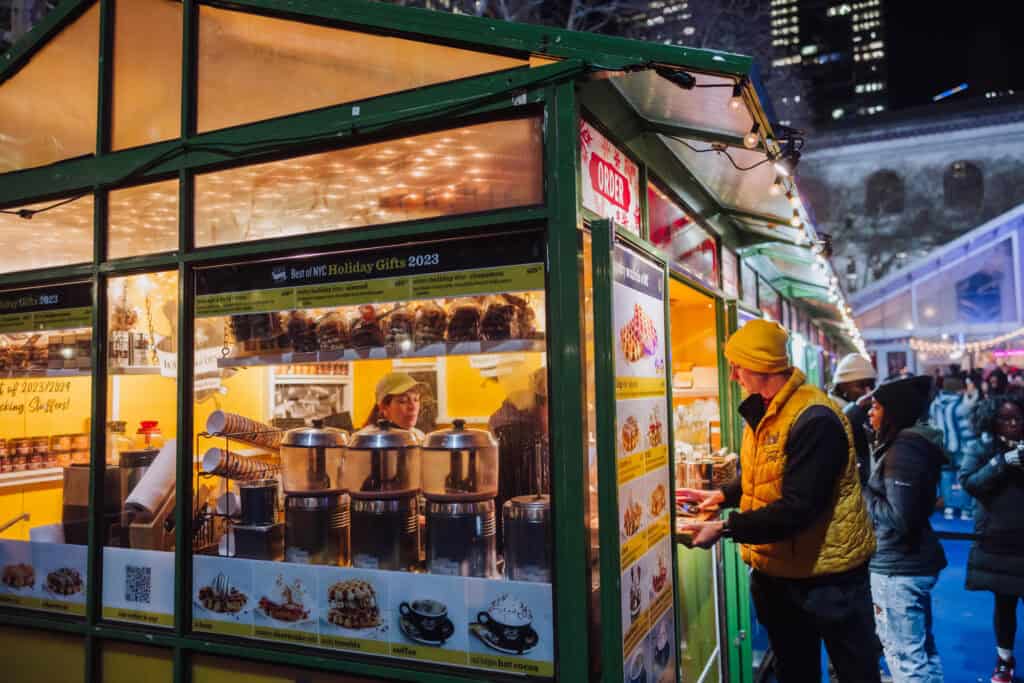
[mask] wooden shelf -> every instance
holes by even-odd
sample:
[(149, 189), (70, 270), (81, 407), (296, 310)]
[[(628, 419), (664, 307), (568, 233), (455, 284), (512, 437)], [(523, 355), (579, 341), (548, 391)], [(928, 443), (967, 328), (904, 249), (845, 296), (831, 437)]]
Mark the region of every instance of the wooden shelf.
[(718, 390), (710, 387), (694, 387), (696, 388), (678, 389), (673, 388), (672, 394), (674, 398), (709, 398), (716, 399), (720, 396)]
[(4, 371), (0, 372), (0, 378), (23, 378), (27, 379), (40, 378), (50, 378), (71, 377), (88, 376), (92, 374), (92, 368), (83, 368), (79, 369), (48, 369), (42, 370)]
[(542, 352), (546, 350), (546, 340), (520, 339), (500, 341), (442, 342), (427, 345), (414, 349), (392, 353), (387, 347), (374, 347), (360, 350), (350, 349), (335, 351), (301, 352), (291, 352), (218, 359), (218, 368), (298, 364), (307, 364), (354, 361), (370, 359), (413, 358), (470, 355), (509, 353)]
[(4, 488), (49, 482), (54, 481), (61, 481), (63, 478), (63, 468), (59, 467), (30, 470), (26, 470), (14, 472), (0, 473), (0, 488)]

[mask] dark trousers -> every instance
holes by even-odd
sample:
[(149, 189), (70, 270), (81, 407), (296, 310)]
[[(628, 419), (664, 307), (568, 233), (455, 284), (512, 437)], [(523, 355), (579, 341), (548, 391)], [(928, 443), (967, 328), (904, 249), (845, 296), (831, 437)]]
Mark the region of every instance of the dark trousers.
[(1018, 599), (1024, 600), (1015, 595), (997, 594), (995, 596), (995, 605), (993, 621), (996, 636), (997, 646), (1004, 649), (1013, 649), (1016, 633), (1016, 607)]
[(765, 627), (776, 661), (775, 666), (778, 683), (816, 683), (821, 680), (820, 649), (823, 641), (840, 683), (880, 683), (880, 678), (869, 575), (865, 568), (832, 577), (816, 577), (812, 579), (784, 579), (769, 576), (755, 570), (751, 576), (751, 590), (759, 622)]

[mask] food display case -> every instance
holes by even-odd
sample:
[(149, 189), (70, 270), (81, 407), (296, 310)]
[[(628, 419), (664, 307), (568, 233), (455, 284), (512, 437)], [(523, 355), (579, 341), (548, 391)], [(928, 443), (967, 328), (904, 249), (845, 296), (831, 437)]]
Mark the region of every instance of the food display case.
[[(749, 58), (346, 0), (333, 3), (67, 0), (12, 53), (0, 76), (0, 227), (10, 244), (0, 262), (0, 626), (72, 634), (85, 652), (85, 680), (99, 680), (111, 643), (144, 642), (180, 682), (215, 669), (229, 681), (261, 667), (362, 680), (746, 681), (742, 578), (729, 543), (711, 553), (689, 549), (677, 535), (676, 487), (718, 485), (735, 473), (739, 431), (720, 346), (736, 322), (737, 299), (788, 289), (749, 269), (747, 250), (784, 243), (810, 255), (813, 226), (792, 227), (790, 205), (773, 199), (767, 161), (785, 158), (788, 140), (775, 134)], [(698, 153), (709, 141), (723, 145), (740, 163)]]

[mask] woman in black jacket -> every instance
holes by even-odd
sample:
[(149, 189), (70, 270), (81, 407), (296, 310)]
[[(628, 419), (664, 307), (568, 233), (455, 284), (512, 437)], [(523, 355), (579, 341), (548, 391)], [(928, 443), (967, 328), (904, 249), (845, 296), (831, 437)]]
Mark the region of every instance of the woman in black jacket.
[(871, 473), (863, 490), (877, 540), (876, 553), (870, 562), (872, 596), (875, 604), (876, 629), (895, 682), (919, 681), (929, 683), (943, 683), (943, 672), (932, 631), (932, 610), (931, 593), (940, 572), (947, 564), (943, 549), (930, 525), (929, 517), (935, 507), (937, 486), (942, 466), (947, 462), (940, 432), (921, 420), (930, 400), (931, 377), (919, 376), (885, 382), (875, 390), (869, 417), (875, 436)]
[(979, 502), (975, 522), (975, 532), (978, 537), (969, 554), (966, 582), (966, 589), (990, 591), (995, 595), (994, 624), (997, 646), (997, 663), (991, 678), (992, 683), (1007, 683), (1013, 680), (1015, 664), (1013, 650), (1016, 628), (1016, 603), (1024, 594), (1024, 469), (1021, 448), (1024, 437), (1024, 399), (1018, 396), (1002, 396), (987, 399), (976, 406), (973, 417), (974, 429), (981, 437), (969, 447), (961, 465), (959, 480), (963, 488)]

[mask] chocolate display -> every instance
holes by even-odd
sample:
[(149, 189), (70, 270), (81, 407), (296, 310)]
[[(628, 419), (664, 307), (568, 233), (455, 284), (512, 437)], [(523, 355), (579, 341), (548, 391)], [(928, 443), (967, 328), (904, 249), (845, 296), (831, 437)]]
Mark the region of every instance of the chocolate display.
[(407, 306), (402, 305), (397, 307), (386, 314), (383, 318), (383, 328), (386, 344), (392, 355), (411, 350), (414, 340), (414, 315)]
[(444, 341), (448, 320), (448, 314), (437, 302), (429, 301), (418, 306), (415, 313), (413, 326), (414, 344), (418, 346)]
[(323, 351), (341, 351), (347, 346), (349, 339), (349, 327), (341, 311), (334, 311), (324, 315), (316, 322), (315, 333), (318, 340), (319, 349)]
[(385, 345), (385, 339), (375, 307), (371, 305), (360, 305), (358, 309), (358, 315), (352, 321), (349, 328), (351, 345), (356, 348), (380, 347)]
[(288, 314), (286, 325), (287, 334), (292, 348), (298, 352), (316, 352), (319, 348), (315, 323), (311, 316), (302, 311), (294, 310)]
[(447, 338), (449, 342), (478, 341), (481, 337), (481, 324), (483, 315), (479, 304), (471, 299), (458, 299), (450, 305), (450, 315), (447, 330)]
[(503, 294), (489, 299), (487, 308), (481, 322), (481, 333), (483, 338), (487, 340), (499, 340), (529, 338), (535, 334), (535, 314), (525, 298), (508, 294)]

